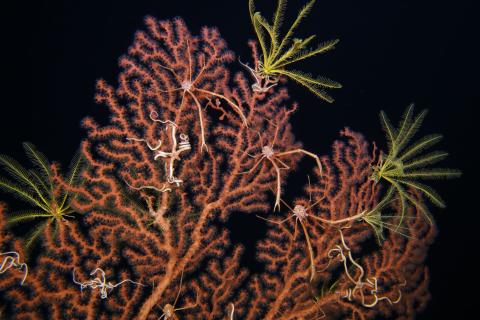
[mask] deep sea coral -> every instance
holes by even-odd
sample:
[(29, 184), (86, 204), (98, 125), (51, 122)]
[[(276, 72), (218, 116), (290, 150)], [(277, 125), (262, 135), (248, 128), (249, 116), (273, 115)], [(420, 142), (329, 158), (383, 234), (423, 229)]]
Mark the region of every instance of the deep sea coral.
[[(428, 301), (428, 271), (424, 264), (426, 252), (435, 234), (435, 225), (422, 220), (422, 207), (410, 205), (400, 218), (397, 213), (403, 206), (396, 197), (382, 198), (382, 185), (371, 178), (380, 152), (361, 135), (345, 127), (340, 133), (341, 139), (333, 143), (332, 155), (319, 157), (302, 146), (293, 135), (289, 117), (300, 107), (288, 101), (287, 90), (278, 84), (264, 91), (252, 89), (249, 78), (241, 73), (231, 76), (228, 66), (235, 58), (216, 28), (203, 28), (199, 35), (192, 35), (183, 20), (160, 21), (147, 16), (146, 30), (138, 32), (126, 55), (121, 58), (118, 86), (99, 79), (95, 99), (101, 106), (107, 106), (110, 114), (109, 123), (100, 123), (91, 118), (82, 121), (88, 135), (81, 144), (83, 165), (76, 184), (60, 177), (57, 166), (51, 167), (57, 185), (74, 195), (67, 204), (78, 214), (75, 219), (61, 220), (54, 231), (49, 224), (45, 227), (42, 254), (34, 261), (24, 285), (18, 285), (23, 275), (13, 268), (0, 274), (1, 304), (13, 319), (360, 319), (386, 318), (411, 319)], [(261, 215), (258, 224), (267, 224), (269, 232), (258, 244), (257, 255), (266, 270), (256, 274), (240, 264), (244, 247), (231, 245), (225, 223), (232, 213)], [(312, 182), (305, 186), (305, 196), (289, 204), (281, 199), (287, 175), (297, 168), (298, 161), (305, 155), (316, 161)], [(14, 250), (23, 256), (20, 240), (13, 241), (5, 226), (8, 210), (2, 205), (0, 219), (2, 252)], [(421, 194), (411, 190), (413, 204), (422, 203)], [(254, 62), (259, 58), (252, 41)], [(385, 223), (380, 217), (392, 218)], [(281, 210), (273, 214), (274, 206)]]

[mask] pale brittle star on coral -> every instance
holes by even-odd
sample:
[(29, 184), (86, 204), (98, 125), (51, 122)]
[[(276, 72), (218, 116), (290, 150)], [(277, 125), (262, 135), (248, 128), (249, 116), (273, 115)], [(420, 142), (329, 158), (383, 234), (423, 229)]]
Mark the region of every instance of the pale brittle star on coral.
[(72, 271), (73, 281), (75, 284), (80, 285), (80, 289), (83, 294), (83, 289), (88, 288), (95, 289), (100, 288), (100, 295), (101, 299), (106, 299), (111, 291), (118, 286), (122, 285), (124, 283), (129, 282), (136, 285), (146, 286), (138, 282), (133, 281), (130, 279), (126, 279), (116, 284), (112, 284), (111, 282), (106, 283), (106, 278), (104, 269), (97, 268), (91, 272), (90, 275), (94, 275), (98, 272), (100, 272), (100, 276), (88, 281), (84, 282), (80, 282), (76, 280), (75, 275), (75, 269)]
[[(191, 146), (189, 140), (188, 135), (182, 133), (179, 135), (180, 143), (177, 140), (177, 125), (173, 122), (169, 120), (163, 121), (157, 118), (159, 114), (153, 111), (150, 114), (150, 118), (154, 121), (166, 124), (166, 130), (170, 129), (170, 135), (172, 142), (171, 151), (165, 151), (159, 150), (162, 145), (162, 140), (159, 139), (157, 145), (153, 146), (145, 139), (133, 138), (126, 138), (129, 140), (139, 142), (145, 142), (151, 151), (155, 151), (154, 160), (161, 158), (166, 159), (165, 163), (165, 167), (167, 182), (179, 186), (183, 181), (174, 176), (174, 164), (176, 160), (181, 160), (180, 156), (183, 152), (191, 150)], [(129, 186), (137, 190), (144, 188), (149, 188), (160, 192), (171, 191), (165, 184), (160, 189), (152, 186), (136, 187)]]
[(233, 303), (229, 303), (228, 308), (227, 306), (228, 318), (230, 320), (234, 320), (234, 317), (235, 307)]
[[(297, 229), (298, 222), (300, 224), (304, 233), (305, 238), (307, 245), (308, 254), (310, 262), (310, 281), (312, 281), (316, 273), (314, 259), (314, 254), (309, 234), (307, 228), (305, 224), (308, 218), (310, 217), (317, 220), (317, 217), (308, 213), (311, 209), (319, 203), (323, 198), (319, 200), (312, 204), (311, 203), (312, 199), (310, 194), (309, 202), (309, 206), (305, 207), (304, 205), (298, 204), (293, 208), (280, 198), (280, 200), (290, 211), (292, 214), (288, 217), (280, 221), (271, 220), (257, 215), (257, 217), (266, 221), (272, 223), (280, 225), (288, 221), (293, 218), (295, 218), (294, 231), (292, 238), (292, 242), (296, 239)], [(309, 182), (310, 185), (310, 179)]]
[(209, 96), (213, 96), (221, 99), (227, 102), (241, 118), (245, 126), (249, 126), (247, 120), (241, 108), (233, 101), (224, 95), (208, 90), (196, 87), (197, 82), (201, 77), (206, 67), (205, 62), (205, 58), (200, 54), (200, 58), (202, 66), (195, 79), (192, 79), (192, 60), (189, 42), (187, 39), (188, 64), (189, 68), (188, 73), (188, 78), (181, 80), (181, 78), (175, 71), (175, 70), (167, 66), (159, 65), (160, 67), (170, 71), (180, 83), (180, 86), (171, 90), (159, 90), (163, 92), (169, 92), (182, 91), (182, 97), (180, 107), (182, 107), (187, 93), (193, 100), (197, 107), (201, 133), (201, 150), (205, 149), (208, 152), (208, 148), (206, 144), (204, 123), (201, 104), (195, 92)]
[[(262, 136), (258, 132), (259, 139), (262, 146), (260, 154), (254, 155), (245, 152), (248, 156), (254, 159), (260, 158), (252, 167), (250, 170), (241, 172), (238, 174), (250, 174), (261, 164), (264, 159), (266, 159), (271, 163), (274, 168), (276, 172), (276, 198), (274, 207), (274, 211), (280, 209), (281, 183), (281, 177), (280, 170), (282, 169), (287, 170), (291, 168), (288, 165), (279, 158), (281, 158), (289, 155), (296, 154), (304, 154), (314, 159), (319, 169), (321, 176), (322, 170), (322, 166), (319, 157), (313, 153), (300, 148), (286, 151), (280, 152), (275, 151), (274, 147), (278, 136), (279, 127), (273, 124), (276, 128), (273, 140), (272, 140), (271, 144), (264, 144)], [(282, 166), (281, 168), (279, 164)]]

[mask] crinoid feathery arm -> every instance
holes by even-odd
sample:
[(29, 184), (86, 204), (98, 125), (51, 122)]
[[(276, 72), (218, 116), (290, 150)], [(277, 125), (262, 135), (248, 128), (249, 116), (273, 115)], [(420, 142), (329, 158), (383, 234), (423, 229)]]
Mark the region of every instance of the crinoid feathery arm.
[(371, 179), (376, 182), (385, 182), (389, 187), (384, 200), (397, 196), (401, 202), (400, 219), (397, 226), (400, 226), (406, 213), (407, 203), (414, 205), (423, 211), (426, 218), (431, 221), (430, 213), (425, 205), (417, 200), (412, 194), (412, 190), (420, 192), (435, 205), (439, 207), (445, 207), (445, 203), (437, 193), (429, 186), (417, 181), (419, 180), (460, 177), (461, 173), (459, 170), (440, 168), (431, 168), (427, 166), (437, 163), (443, 159), (449, 154), (441, 151), (436, 151), (425, 154), (421, 154), (426, 150), (437, 143), (441, 140), (441, 135), (429, 135), (422, 138), (412, 144), (408, 144), (420, 127), (428, 111), (424, 110), (414, 117), (414, 106), (412, 103), (406, 110), (397, 128), (394, 127), (387, 116), (383, 111), (380, 114), (381, 123), (387, 136), (388, 152), (380, 155), (377, 165), (373, 167)]

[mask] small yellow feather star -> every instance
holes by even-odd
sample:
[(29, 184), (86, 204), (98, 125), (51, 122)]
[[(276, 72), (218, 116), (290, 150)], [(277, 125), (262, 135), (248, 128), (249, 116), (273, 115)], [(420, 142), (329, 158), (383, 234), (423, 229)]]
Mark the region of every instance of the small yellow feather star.
[(254, 69), (245, 64), (243, 65), (249, 69), (257, 82), (251, 86), (255, 92), (266, 92), (278, 83), (280, 76), (284, 76), (292, 79), (298, 83), (304, 86), (321, 99), (331, 103), (334, 99), (326, 93), (325, 89), (331, 89), (342, 88), (341, 84), (329, 79), (322, 77), (314, 77), (307, 73), (300, 71), (286, 69), (292, 64), (326, 52), (332, 50), (339, 41), (338, 39), (322, 42), (314, 50), (307, 46), (315, 39), (315, 35), (310, 36), (305, 39), (293, 38), (294, 32), (304, 17), (308, 15), (316, 0), (312, 0), (303, 7), (285, 35), (281, 37), (280, 32), (287, 1), (285, 0), (279, 0), (277, 6), (273, 19), (273, 24), (269, 24), (267, 20), (258, 12), (255, 11), (254, 0), (249, 0), (249, 8), (251, 20), (262, 52), (262, 59), (256, 64)]

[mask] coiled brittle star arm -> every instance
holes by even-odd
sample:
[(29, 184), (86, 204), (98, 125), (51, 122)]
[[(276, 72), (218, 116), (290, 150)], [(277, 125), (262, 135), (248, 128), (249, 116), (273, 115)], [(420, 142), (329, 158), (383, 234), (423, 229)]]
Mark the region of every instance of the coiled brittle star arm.
[[(174, 175), (174, 164), (175, 160), (180, 160), (180, 154), (186, 151), (191, 150), (191, 146), (189, 140), (188, 135), (184, 134), (179, 134), (180, 143), (177, 142), (176, 132), (178, 127), (173, 121), (169, 121), (166, 131), (169, 127), (171, 130), (172, 147), (170, 152), (161, 151), (157, 151), (153, 159), (156, 160), (160, 157), (163, 158), (168, 158), (165, 164), (165, 169), (167, 173), (167, 181), (171, 184), (175, 184), (178, 186), (184, 181), (177, 179)], [(153, 121), (161, 121), (155, 119)], [(154, 118), (151, 116), (152, 120)]]
[[(180, 154), (186, 151), (192, 150), (189, 140), (188, 135), (184, 134), (180, 134), (180, 143), (177, 142), (177, 137), (176, 137), (178, 126), (173, 121), (165, 120), (165, 121), (158, 119), (158, 114), (153, 110), (150, 114), (151, 121), (152, 120), (166, 125), (166, 130), (171, 129), (172, 148), (170, 152), (159, 150), (162, 145), (162, 141), (160, 139), (157, 146), (151, 146), (145, 139), (131, 138), (126, 138), (129, 140), (141, 142), (146, 142), (147, 146), (151, 151), (155, 151), (154, 160), (161, 158), (166, 158), (165, 164), (165, 168), (168, 184), (176, 184), (178, 187), (183, 181), (174, 177), (174, 164), (175, 160), (180, 160)], [(148, 188), (153, 189), (160, 192), (171, 191), (165, 184), (160, 189), (152, 186), (136, 187), (129, 186), (137, 190)]]
[(8, 252), (0, 253), (0, 256), (3, 257), (2, 263), (0, 265), (0, 274), (4, 273), (11, 268), (15, 268), (19, 270), (23, 270), (24, 274), (24, 275), (20, 284), (21, 284), (22, 286), (25, 281), (28, 274), (28, 267), (26, 263), (20, 263), (20, 256), (18, 252), (14, 251), (12, 251)]
[[(105, 299), (108, 297), (108, 293), (118, 286), (122, 285), (124, 283), (129, 282), (133, 284), (143, 286), (147, 286), (137, 282), (133, 281), (130, 279), (126, 279), (114, 285), (110, 282), (106, 283), (106, 278), (104, 270), (100, 268), (97, 268), (91, 272), (90, 275), (93, 275), (100, 271), (100, 276), (88, 281), (84, 282), (80, 282), (76, 280), (75, 275), (75, 269), (72, 271), (73, 281), (75, 284), (80, 285), (80, 289), (83, 294), (83, 288), (88, 288), (95, 289), (100, 288), (100, 295), (101, 299)], [(109, 292), (106, 291), (109, 290)]]
[[(352, 301), (357, 296), (359, 296), (361, 305), (367, 308), (373, 308), (381, 301), (385, 300), (391, 305), (396, 304), (401, 301), (402, 294), (400, 289), (398, 289), (398, 295), (397, 299), (393, 300), (386, 296), (378, 296), (378, 281), (376, 277), (366, 278), (364, 281), (365, 272), (362, 266), (357, 262), (355, 260), (352, 255), (351, 250), (346, 243), (342, 230), (343, 228), (339, 229), (341, 245), (337, 245), (328, 252), (329, 261), (327, 266), (324, 270), (329, 266), (331, 262), (337, 255), (340, 256), (340, 260), (343, 264), (346, 278), (355, 286), (353, 288), (347, 288), (342, 298)], [(365, 294), (365, 288), (373, 298), (372, 302), (367, 302)], [(351, 268), (357, 270), (358, 276), (357, 276), (351, 272)], [(406, 281), (402, 282), (399, 286), (406, 286)]]

